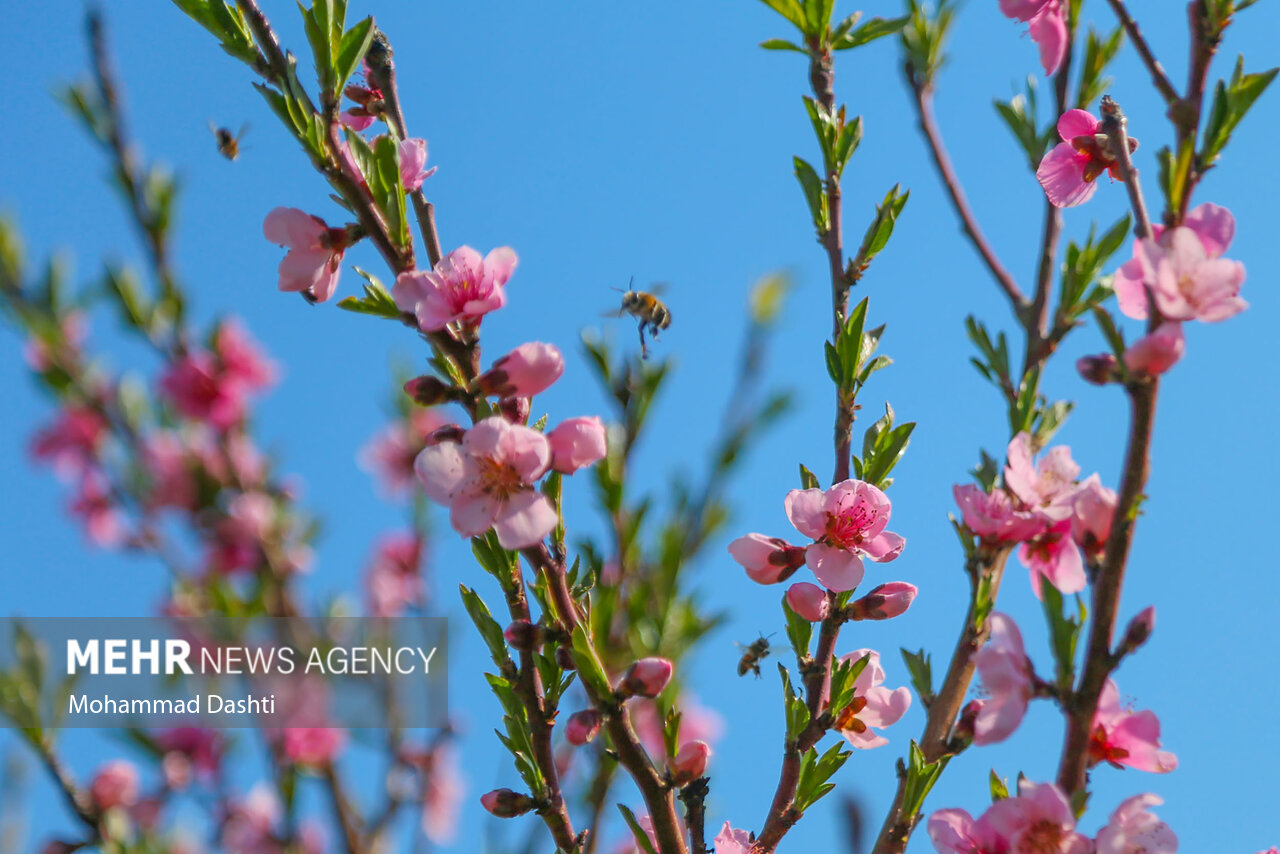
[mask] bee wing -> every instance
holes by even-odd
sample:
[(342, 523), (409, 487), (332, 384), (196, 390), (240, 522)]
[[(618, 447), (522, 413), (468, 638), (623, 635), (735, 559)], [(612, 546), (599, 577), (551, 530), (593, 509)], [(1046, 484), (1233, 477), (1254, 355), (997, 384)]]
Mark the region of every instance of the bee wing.
[(652, 284), (647, 291), (656, 296), (660, 296), (668, 292), (670, 286), (670, 282), (665, 281), (661, 281)]

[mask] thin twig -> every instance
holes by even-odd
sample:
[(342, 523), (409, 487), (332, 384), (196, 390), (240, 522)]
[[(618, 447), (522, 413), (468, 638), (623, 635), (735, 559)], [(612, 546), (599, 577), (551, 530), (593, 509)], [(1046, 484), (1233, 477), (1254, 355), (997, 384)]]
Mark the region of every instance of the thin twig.
[(1130, 14), (1122, 0), (1107, 0), (1129, 39), (1151, 75), (1154, 85), (1171, 109), (1181, 101), (1180, 95), (1176, 90), (1142, 34), (1136, 22)]

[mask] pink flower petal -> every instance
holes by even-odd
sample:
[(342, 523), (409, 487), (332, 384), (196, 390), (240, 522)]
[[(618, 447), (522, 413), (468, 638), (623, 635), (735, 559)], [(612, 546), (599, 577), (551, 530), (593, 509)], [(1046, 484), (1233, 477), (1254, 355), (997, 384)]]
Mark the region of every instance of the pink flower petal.
[(863, 549), (871, 560), (878, 562), (889, 562), (897, 558), (905, 548), (905, 539), (898, 534), (885, 531), (863, 545)]
[(1050, 203), (1057, 207), (1070, 207), (1079, 205), (1089, 200), (1096, 190), (1097, 181), (1084, 181), (1084, 169), (1089, 159), (1075, 150), (1069, 143), (1063, 142), (1054, 147), (1042, 160), (1035, 175), (1043, 188)]
[(842, 592), (854, 589), (861, 582), (864, 572), (861, 559), (854, 553), (820, 543), (815, 543), (806, 550), (806, 564), (822, 584), (829, 589), (836, 592)]
[(1063, 142), (1070, 142), (1078, 136), (1094, 135), (1100, 125), (1100, 121), (1087, 111), (1080, 109), (1071, 109), (1062, 114), (1057, 124), (1057, 130)]
[(1208, 256), (1216, 258), (1222, 256), (1229, 247), (1234, 237), (1235, 227), (1234, 217), (1229, 210), (1224, 207), (1210, 203), (1204, 203), (1191, 210), (1184, 219), (1184, 225), (1194, 231), (1200, 239)]
[(1029, 34), (1038, 47), (1042, 66), (1046, 75), (1052, 75), (1059, 69), (1065, 55), (1068, 39), (1067, 28), (1062, 7), (1056, 2), (1051, 2), (1029, 22)]
[(557, 514), (546, 496), (532, 489), (515, 493), (503, 503), (494, 525), (500, 545), (507, 549), (518, 549), (536, 545), (554, 529), (558, 521)]
[(457, 442), (442, 442), (423, 449), (415, 459), (414, 467), (427, 495), (439, 504), (447, 504), (466, 478), (467, 466), (465, 458)]
[(791, 490), (784, 500), (785, 511), (792, 524), (804, 535), (817, 540), (825, 534), (827, 515), (825, 509), (825, 495), (822, 490), (814, 488), (803, 490)]

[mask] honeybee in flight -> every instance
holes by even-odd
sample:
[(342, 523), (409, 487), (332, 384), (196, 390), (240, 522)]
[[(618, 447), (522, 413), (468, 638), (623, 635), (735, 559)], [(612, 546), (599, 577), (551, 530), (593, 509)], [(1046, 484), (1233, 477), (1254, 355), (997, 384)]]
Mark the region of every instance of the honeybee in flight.
[(618, 316), (625, 312), (639, 320), (638, 332), (642, 349), (642, 358), (648, 357), (646, 334), (646, 328), (656, 342), (659, 331), (667, 329), (671, 323), (672, 317), (669, 308), (653, 293), (634, 290), (634, 277), (632, 277), (627, 290), (616, 289), (624, 294)]
[(753, 672), (759, 679), (761, 674), (759, 661), (769, 656), (770, 644), (766, 637), (762, 636), (749, 645), (736, 644), (745, 651), (739, 661), (737, 668), (738, 675), (742, 676), (749, 672)]
[(209, 126), (215, 137), (218, 152), (228, 160), (235, 161), (240, 153), (240, 142), (248, 128), (247, 123), (243, 125), (238, 134), (233, 135), (229, 129), (217, 126), (210, 122)]

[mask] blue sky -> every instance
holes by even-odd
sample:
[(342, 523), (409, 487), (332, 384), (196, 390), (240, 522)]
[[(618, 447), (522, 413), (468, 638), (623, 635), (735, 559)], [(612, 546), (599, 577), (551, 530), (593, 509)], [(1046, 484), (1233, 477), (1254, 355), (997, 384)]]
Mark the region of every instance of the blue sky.
[[(800, 100), (806, 73), (800, 56), (760, 51), (758, 41), (789, 34), (763, 3), (731, 2), (622, 4), (353, 4), (352, 16), (373, 11), (394, 42), (409, 129), (429, 139), (435, 201), (444, 245), (513, 246), (521, 257), (507, 308), (484, 323), (491, 354), (532, 338), (558, 343), (570, 356), (565, 378), (539, 401), (555, 418), (602, 410), (574, 342), (617, 297), (608, 287), (668, 279), (675, 322), (659, 346), (679, 361), (641, 454), (648, 486), (699, 462), (715, 431), (750, 283), (772, 270), (789, 270), (798, 282), (783, 319), (768, 379), (795, 389), (799, 407), (752, 456), (734, 487), (735, 533), (789, 531), (781, 504), (799, 463), (830, 470), (830, 394), (819, 343), (830, 329), (825, 264), (791, 173), (791, 155), (816, 156)], [(1274, 678), (1280, 659), (1268, 608), (1280, 600), (1270, 488), (1280, 477), (1270, 426), (1280, 414), (1273, 351), (1279, 217), (1261, 191), (1276, 186), (1277, 97), (1272, 91), (1255, 108), (1196, 197), (1231, 207), (1239, 222), (1231, 255), (1247, 264), (1250, 311), (1223, 324), (1190, 327), (1187, 354), (1163, 385), (1149, 492), (1132, 557), (1120, 618), (1155, 603), (1160, 616), (1153, 640), (1117, 674), (1122, 694), (1157, 712), (1182, 767), (1169, 777), (1100, 768), (1085, 828), (1092, 833), (1124, 796), (1154, 790), (1185, 851), (1256, 851), (1280, 840), (1274, 820)], [(106, 11), (133, 127), (147, 153), (182, 176), (178, 255), (198, 318), (238, 312), (287, 371), (260, 411), (260, 431), (327, 522), (311, 593), (354, 588), (372, 538), (400, 521), (356, 464), (356, 449), (382, 424), (391, 360), (422, 359), (405, 330), (276, 293), (277, 249), (262, 240), (261, 219), (276, 204), (335, 215), (326, 190), (248, 85), (249, 75), (178, 11), (164, 3), (112, 3)], [(891, 43), (839, 57), (836, 94), (865, 118), (864, 143), (845, 175), (847, 242), (854, 242), (886, 190), (899, 181), (913, 192), (894, 239), (862, 284), (895, 365), (877, 376), (861, 402), (872, 412), (888, 397), (901, 417), (921, 424), (896, 475), (893, 528), (909, 540), (902, 559), (868, 577), (917, 583), (921, 596), (903, 619), (849, 629), (843, 651), (867, 645), (884, 651), (890, 686), (906, 682), (897, 647), (929, 648), (942, 669), (959, 626), (966, 587), (947, 517), (951, 490), (984, 448), (998, 454), (1006, 428), (998, 397), (969, 366), (962, 321), (968, 312), (1006, 328), (1009, 312), (958, 229), (918, 137)], [(0, 136), (0, 209), (18, 218), (33, 258), (65, 251), (80, 282), (98, 275), (103, 260), (141, 261), (135, 241), (103, 183), (104, 162), (50, 94), (85, 68), (80, 3), (54, 1), (8, 7), (0, 44), (19, 76), (5, 94), (11, 130)], [(160, 568), (88, 550), (62, 513), (63, 489), (25, 458), (26, 437), (50, 409), (25, 375), (12, 329), (0, 330), (0, 383), (7, 400), (0, 426), (0, 600), (7, 615), (149, 614), (158, 599)], [(1038, 68), (1033, 46), (990, 0), (965, 3), (938, 96), (938, 117), (979, 218), (1008, 267), (1025, 283), (1035, 266), (1043, 196), (990, 105)], [(778, 590), (751, 585), (718, 544), (698, 572), (709, 605), (733, 616), (705, 647), (692, 682), (728, 723), (712, 764), (711, 820), (759, 828), (771, 796), (782, 726), (777, 682), (734, 677), (735, 641), (778, 628)], [(477, 794), (512, 777), (489, 730), (497, 709), (478, 678), (483, 658), (450, 591), (479, 577), (463, 544), (445, 535), (433, 556), (433, 586), (455, 624), (452, 703), (469, 725), (466, 766), (471, 786), (458, 850), (475, 850), (481, 837)], [(1073, 335), (1042, 386), (1079, 406), (1060, 436), (1083, 467), (1114, 486), (1127, 418), (1120, 391), (1086, 386), (1072, 372), (1075, 357), (1102, 349), (1095, 331)], [(1042, 702), (1008, 743), (967, 753), (949, 767), (928, 805), (984, 807), (987, 771), (1051, 778), (1062, 738), (1059, 713)], [(893, 792), (893, 764), (923, 721), (914, 708), (881, 749), (856, 755), (837, 779), (877, 826)], [(1131, 49), (1124, 49), (1111, 92), (1127, 110), (1145, 176), (1170, 132)], [(1253, 70), (1275, 65), (1280, 6), (1260, 2), (1229, 32), (1218, 73), (1241, 51)], [(1131, 3), (1173, 80), (1185, 78), (1185, 19), (1180, 2)], [(999, 607), (1017, 618), (1042, 669), (1048, 663), (1038, 609), (1022, 570), (1012, 566)], [(789, 838), (783, 851), (825, 850), (837, 837), (835, 800), (819, 805)], [(1089, 205), (1066, 213), (1068, 235), (1113, 222), (1126, 210), (1121, 187), (1103, 186)], [(43, 781), (30, 794), (35, 838), (71, 822)], [(206, 122), (252, 125), (237, 164), (215, 153)], [(79, 731), (65, 743), (73, 765), (86, 774), (115, 745)], [(293, 3), (263, 2), (289, 44), (306, 56)], [(569, 491), (581, 526), (593, 525), (582, 488)], [(119, 342), (111, 317), (95, 324), (95, 342)], [(1084, 15), (1111, 26), (1106, 4), (1091, 0)], [(870, 3), (868, 14), (895, 15), (897, 3)], [(376, 270), (376, 259), (356, 251), (351, 260)], [(612, 332), (630, 343), (631, 326), (613, 323)], [(910, 851), (931, 850), (921, 833)]]

